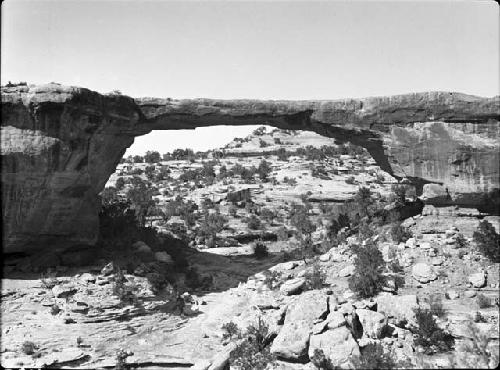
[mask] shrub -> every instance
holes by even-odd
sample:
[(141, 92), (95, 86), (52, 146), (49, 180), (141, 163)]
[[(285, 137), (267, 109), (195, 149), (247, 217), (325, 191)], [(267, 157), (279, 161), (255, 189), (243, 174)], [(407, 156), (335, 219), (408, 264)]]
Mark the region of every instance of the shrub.
[(412, 237), (412, 233), (410, 231), (399, 224), (396, 224), (391, 227), (391, 234), (392, 240), (396, 243), (400, 243), (405, 242), (410, 238)]
[(262, 148), (268, 147), (270, 145), (267, 142), (261, 139), (259, 139), (259, 147)]
[(389, 353), (385, 352), (381, 344), (377, 343), (371, 343), (361, 349), (361, 356), (353, 358), (353, 362), (354, 368), (359, 369), (391, 369), (404, 368), (408, 367), (400, 363), (398, 363), (391, 357)]
[(261, 222), (259, 218), (256, 215), (252, 214), (251, 216), (247, 218), (247, 223), (248, 227), (252, 230), (257, 230), (261, 228)]
[(229, 322), (222, 325), (223, 334), (223, 338), (224, 340), (228, 339), (241, 338), (242, 333), (240, 329), (237, 324), (236, 324), (232, 321)]
[(230, 216), (235, 217), (236, 217), (237, 213), (237, 207), (233, 204), (232, 203), (229, 207), (228, 212)]
[(332, 363), (330, 359), (326, 357), (322, 349), (315, 349), (313, 355), (310, 359), (310, 360), (318, 369), (323, 370), (333, 370), (337, 368)]
[(446, 312), (443, 307), (442, 300), (441, 296), (439, 294), (435, 294), (430, 297), (430, 301), (429, 301), (431, 313), (436, 316), (441, 318), (445, 316)]
[(268, 177), (272, 170), (270, 164), (266, 160), (262, 160), (260, 163), (258, 168), (257, 169), (259, 176), (262, 181), (267, 181), (268, 179)]
[(396, 184), (391, 187), (393, 200), (398, 204), (404, 205), (406, 201), (406, 194), (408, 189), (409, 188), (405, 185)]
[(348, 184), (352, 185), (356, 183), (355, 178), (354, 176), (350, 176), (344, 181)]
[(444, 352), (449, 350), (452, 348), (454, 341), (452, 336), (446, 333), (440, 328), (438, 326), (435, 320), (432, 312), (428, 309), (423, 309), (419, 307), (415, 311), (415, 315), (417, 323), (417, 327), (413, 329), (416, 335), (415, 344), (423, 347), (426, 354), (430, 354), (438, 352)]
[(44, 274), (42, 272), (40, 279), (42, 285), (46, 290), (50, 290), (54, 287), (60, 283), (56, 277), (56, 273), (50, 272), (48, 272)]
[(265, 278), (264, 282), (267, 287), (271, 290), (272, 290), (279, 287), (280, 284), (281, 286), (281, 275), (279, 271), (273, 270), (267, 270), (265, 271), (264, 272)]
[(51, 307), (51, 315), (56, 316), (61, 310), (58, 305), (54, 303)]
[(198, 289), (206, 291), (211, 289), (213, 285), (213, 276), (201, 276), (198, 271), (195, 267), (190, 267), (187, 271), (185, 275), (185, 283), (188, 288), (193, 289)]
[(316, 289), (321, 289), (323, 286), (325, 282), (326, 278), (326, 274), (321, 268), (318, 262), (316, 260), (312, 265), (311, 269), (306, 272), (304, 276), (306, 280), (306, 288), (311, 290)]
[(473, 238), (479, 250), (482, 254), (493, 262), (500, 263), (500, 235), (496, 231), (492, 224), (487, 221), (488, 220), (484, 220), (479, 223), (478, 229), (473, 233)]
[(268, 248), (266, 245), (260, 242), (257, 242), (253, 247), (253, 254), (255, 258), (261, 259), (266, 257), (269, 255)]
[(465, 248), (468, 246), (468, 242), (467, 240), (462, 233), (460, 233), (456, 235), (455, 240), (455, 244), (456, 248)]
[(498, 348), (498, 342), (493, 347), (489, 345), (496, 340), (490, 338), (487, 334), (481, 332), (478, 327), (471, 322), (469, 322), (467, 331), (471, 339), (464, 339), (457, 347), (458, 347), (455, 353), (451, 358), (450, 368), (460, 368), (464, 369), (479, 368), (498, 368), (499, 361), (498, 352), (490, 348)]
[(491, 302), (490, 298), (485, 295), (481, 293), (479, 293), (476, 298), (477, 303), (480, 309), (481, 308), (487, 308), (491, 306)]
[(37, 347), (34, 342), (30, 341), (24, 341), (21, 346), (21, 352), (27, 355), (33, 355), (35, 352), (37, 348)]
[(349, 279), (349, 288), (364, 298), (372, 297), (380, 291), (381, 291), (386, 279), (382, 273), (385, 266), (382, 254), (375, 244), (370, 242), (363, 246), (353, 246), (352, 249), (355, 255), (354, 265), (355, 267), (354, 274)]
[(128, 352), (121, 349), (118, 349), (116, 353), (116, 359), (115, 370), (125, 370), (129, 368), (129, 366), (126, 362), (126, 358), (134, 354), (132, 352)]
[(260, 317), (256, 326), (252, 325), (248, 327), (245, 336), (247, 337), (230, 353), (230, 361), (231, 367), (236, 367), (242, 370), (265, 370), (274, 360), (274, 359), (269, 350), (268, 342), (269, 328)]

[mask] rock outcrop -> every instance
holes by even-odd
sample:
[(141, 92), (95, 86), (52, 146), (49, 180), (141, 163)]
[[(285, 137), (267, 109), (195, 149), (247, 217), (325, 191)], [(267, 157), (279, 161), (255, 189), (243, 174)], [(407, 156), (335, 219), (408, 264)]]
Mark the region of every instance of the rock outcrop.
[[(1, 129), (3, 234), (4, 252), (24, 251), (49, 246), (54, 249), (65, 248), (80, 244), (91, 245), (96, 242), (98, 226), (99, 193), (135, 136), (143, 135), (155, 130), (193, 129), (201, 126), (263, 124), (285, 129), (311, 130), (342, 142), (348, 142), (365, 147), (383, 170), (397, 177), (406, 177), (421, 187), (425, 184), (437, 184), (442, 187), (436, 192), (440, 203), (445, 202), (480, 206), (487, 194), (497, 194), (499, 186), (499, 161), (500, 117), (499, 98), (482, 98), (458, 93), (434, 92), (372, 98), (331, 101), (299, 101), (215, 100), (203, 99), (181, 100), (148, 98), (134, 99), (118, 95), (104, 95), (82, 88), (50, 84), (39, 86), (2, 87), (2, 124)], [(434, 198), (429, 196), (427, 202), (432, 203)]]

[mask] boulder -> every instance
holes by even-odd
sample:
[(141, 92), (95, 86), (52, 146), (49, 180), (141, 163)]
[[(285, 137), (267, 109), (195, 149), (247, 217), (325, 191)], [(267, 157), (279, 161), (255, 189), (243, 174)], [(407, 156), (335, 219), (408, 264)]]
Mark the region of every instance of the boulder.
[(287, 295), (291, 295), (296, 294), (301, 292), (305, 285), (306, 281), (307, 280), (303, 277), (297, 277), (299, 278), (292, 279), (285, 282), (281, 285), (280, 290), (282, 292), (286, 294)]
[(344, 326), (341, 326), (317, 335), (312, 335), (310, 339), (309, 349), (308, 352), (309, 358), (313, 358), (315, 352), (319, 350), (323, 352), (324, 356), (330, 361), (333, 366), (338, 367), (350, 366), (350, 361), (353, 356), (359, 356), (360, 354), (359, 347), (348, 328)]
[(309, 342), (309, 338), (316, 320), (324, 316), (328, 311), (327, 296), (323, 293), (319, 291), (309, 291), (298, 296), (298, 299), (287, 308), (286, 314), (283, 326), (273, 343), (271, 347), (271, 353), (285, 359), (298, 361), (302, 359), (306, 356)]
[(101, 271), (101, 275), (106, 276), (110, 275), (115, 271), (115, 267), (112, 261), (105, 266), (103, 267)]
[(458, 298), (459, 298), (459, 294), (457, 290), (451, 289), (452, 290), (448, 290), (445, 294), (445, 296), (447, 299), (454, 300)]
[(437, 278), (437, 274), (436, 274), (431, 266), (425, 263), (421, 262), (414, 265), (412, 269), (412, 277), (416, 280), (421, 283), (427, 283), (436, 279)]
[(387, 319), (385, 315), (379, 312), (372, 311), (367, 309), (356, 309), (356, 313), (363, 328), (363, 334), (367, 337), (376, 339), (382, 337), (383, 331), (387, 324)]
[(394, 319), (395, 323), (399, 326), (405, 323), (411, 323), (415, 322), (415, 316), (414, 309), (418, 308), (418, 304), (416, 295), (410, 295), (396, 296), (386, 293), (381, 293), (377, 298), (377, 312), (383, 313), (389, 317)]
[(345, 325), (346, 321), (344, 316), (341, 312), (337, 311), (332, 311), (334, 312), (330, 312), (325, 321), (326, 321), (328, 329), (334, 329)]
[(476, 288), (483, 288), (486, 284), (486, 277), (484, 273), (482, 272), (478, 273), (476, 273), (469, 276), (468, 281)]

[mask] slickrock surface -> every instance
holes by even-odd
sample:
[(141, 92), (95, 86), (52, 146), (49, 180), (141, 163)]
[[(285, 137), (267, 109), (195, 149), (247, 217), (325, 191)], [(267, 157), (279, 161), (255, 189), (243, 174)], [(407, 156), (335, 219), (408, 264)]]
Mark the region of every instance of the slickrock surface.
[(25, 251), (48, 246), (53, 249), (96, 243), (99, 203), (97, 195), (136, 136), (155, 130), (191, 129), (204, 126), (265, 124), (285, 129), (314, 131), (322, 135), (365, 147), (383, 170), (397, 177), (406, 177), (421, 187), (427, 183), (423, 190), (427, 203), (455, 203), (472, 206), (489, 205), (498, 198), (499, 178), (499, 98), (482, 98), (458, 93), (440, 92), (419, 93), (386, 97), (332, 101), (270, 101), (236, 100), (227, 101), (203, 99), (183, 100), (147, 98), (135, 99), (124, 96), (104, 95), (82, 88), (51, 84), (38, 86), (2, 87), (2, 123), (1, 132), (3, 242), (5, 252)]

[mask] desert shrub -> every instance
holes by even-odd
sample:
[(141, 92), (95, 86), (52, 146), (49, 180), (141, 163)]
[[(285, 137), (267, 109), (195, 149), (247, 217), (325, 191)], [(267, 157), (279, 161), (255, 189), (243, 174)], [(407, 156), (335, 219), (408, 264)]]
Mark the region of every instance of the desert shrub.
[(267, 270), (263, 272), (265, 276), (264, 284), (271, 290), (278, 288), (281, 283), (281, 274), (279, 271), (273, 270)]
[(321, 268), (321, 267), (316, 260), (312, 265), (310, 270), (307, 270), (304, 276), (306, 281), (306, 288), (310, 290), (317, 289), (321, 289), (325, 282), (326, 278), (326, 274)]
[(333, 365), (330, 359), (326, 357), (322, 349), (315, 349), (313, 355), (310, 359), (310, 360), (318, 369), (323, 370), (332, 370), (337, 369), (337, 367)]
[(260, 216), (265, 220), (269, 222), (272, 222), (276, 215), (275, 214), (271, 209), (265, 207), (261, 209)]
[(423, 309), (419, 307), (415, 311), (415, 315), (417, 323), (417, 327), (412, 329), (415, 335), (416, 333), (416, 337), (414, 341), (416, 345), (422, 346), (426, 354), (432, 354), (432, 353), (449, 351), (452, 347), (454, 343), (453, 337), (438, 327), (433, 314), (430, 309)]
[(237, 213), (237, 207), (233, 204), (231, 204), (228, 209), (228, 212), (230, 216), (235, 217), (236, 217)]
[(122, 305), (132, 304), (137, 305), (139, 304), (139, 300), (137, 296), (137, 292), (138, 288), (135, 284), (130, 283), (125, 285), (126, 280), (120, 268), (116, 265), (115, 265), (117, 269), (114, 278), (113, 285), (112, 290), (113, 288), (113, 294), (118, 297)]
[(368, 221), (364, 220), (358, 225), (358, 235), (360, 239), (361, 240), (365, 240), (370, 238), (375, 235), (374, 234), (374, 228)]
[(252, 135), (256, 136), (260, 136), (264, 135), (265, 131), (266, 133), (266, 128), (265, 126), (261, 126), (259, 127), (252, 132)]
[(377, 343), (371, 343), (361, 349), (361, 355), (353, 358), (353, 362), (354, 368), (359, 369), (393, 369), (406, 368), (411, 366), (405, 366), (401, 363), (394, 360), (389, 353), (385, 352), (381, 344)]
[(116, 353), (115, 360), (116, 361), (115, 366), (115, 370), (125, 370), (130, 368), (130, 367), (126, 362), (126, 358), (134, 354), (131, 352), (124, 351), (123, 349), (118, 349)]
[(465, 248), (468, 246), (468, 242), (467, 240), (462, 233), (460, 233), (456, 235), (455, 240), (455, 244), (456, 248)]
[(473, 321), (476, 323), (486, 323), (488, 322), (486, 318), (478, 311), (476, 311), (474, 315)]
[(359, 295), (364, 298), (371, 297), (381, 291), (386, 279), (382, 273), (385, 265), (382, 254), (375, 244), (370, 242), (363, 246), (353, 246), (352, 250), (355, 255), (354, 265), (355, 269), (353, 274), (349, 279), (349, 285), (350, 289)]
[(297, 184), (297, 182), (295, 178), (288, 178), (286, 175), (283, 179), (283, 181), (284, 183), (289, 185), (292, 186), (296, 186)]
[(242, 370), (265, 370), (274, 360), (274, 359), (270, 352), (268, 344), (269, 329), (263, 320), (259, 317), (257, 325), (252, 325), (248, 327), (245, 334), (245, 339), (230, 353), (230, 361), (231, 367), (236, 367)]
[(194, 290), (199, 289), (205, 291), (207, 291), (211, 289), (213, 285), (213, 276), (202, 276), (195, 267), (190, 267), (187, 271), (185, 275), (185, 285), (189, 288)]
[(276, 231), (278, 241), (283, 241), (288, 240), (288, 233), (285, 227), (281, 227)]
[(200, 226), (200, 231), (201, 236), (216, 238), (217, 234), (222, 231), (226, 223), (226, 219), (220, 213), (216, 212), (217, 213), (205, 213), (205, 216)]
[(252, 230), (257, 230), (261, 228), (261, 222), (259, 218), (256, 215), (252, 214), (251, 216), (246, 219), (248, 227)]
[(436, 316), (441, 318), (445, 316), (446, 315), (446, 311), (444, 310), (441, 296), (439, 294), (435, 294), (430, 297), (429, 304), (431, 313)]
[(406, 242), (408, 239), (412, 237), (412, 232), (405, 228), (400, 224), (396, 224), (391, 227), (390, 233), (391, 233), (392, 240), (396, 243)]
[(268, 179), (268, 177), (272, 170), (270, 164), (266, 160), (262, 160), (259, 165), (257, 169), (257, 171), (261, 180), (263, 181), (267, 181)]
[(58, 285), (59, 283), (58, 279), (56, 277), (56, 273), (52, 272), (47, 272), (46, 274), (42, 273), (40, 277), (40, 281), (42, 286), (47, 290), (51, 290), (54, 286)]
[(231, 320), (230, 322), (223, 324), (221, 328), (223, 331), (223, 336), (222, 336), (224, 340), (231, 339), (236, 339), (241, 338), (242, 334), (240, 329), (237, 324), (232, 321)]
[(270, 145), (267, 142), (261, 139), (259, 139), (259, 147), (262, 148), (268, 147)]
[(498, 263), (500, 262), (500, 235), (496, 231), (492, 224), (487, 221), (488, 220), (484, 220), (479, 223), (478, 229), (473, 233), (473, 238), (480, 252), (486, 257), (493, 262)]
[(451, 361), (450, 368), (460, 368), (464, 369), (481, 368), (498, 368), (499, 361), (498, 352), (494, 348), (498, 349), (498, 344), (490, 346), (495, 340), (488, 335), (480, 331), (478, 327), (471, 322), (468, 322), (468, 333), (470, 337), (462, 341), (457, 347), (456, 351), (453, 356), (450, 356)]
[(37, 347), (34, 342), (30, 341), (24, 341), (21, 346), (21, 352), (27, 355), (33, 355), (35, 352), (37, 348)]
[(51, 315), (56, 316), (61, 310), (57, 304), (55, 302), (51, 307)]
[(288, 161), (289, 153), (283, 148), (279, 148), (276, 152), (278, 159), (278, 160), (283, 161)]
[(406, 201), (406, 194), (409, 188), (405, 185), (400, 184), (396, 184), (391, 187), (392, 194), (391, 195), (392, 200), (397, 204), (401, 204), (404, 205)]
[(356, 183), (355, 178), (354, 176), (350, 176), (344, 181), (348, 184), (352, 185)]
[(257, 242), (253, 247), (253, 254), (255, 258), (261, 259), (266, 257), (269, 255), (268, 248), (266, 245), (261, 242)]
[(480, 309), (481, 308), (487, 308), (491, 306), (492, 305), (491, 302), (490, 298), (485, 295), (481, 293), (479, 293), (476, 298), (476, 301)]

